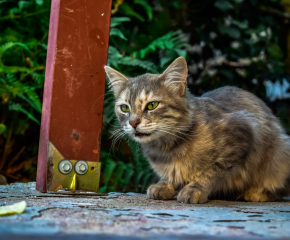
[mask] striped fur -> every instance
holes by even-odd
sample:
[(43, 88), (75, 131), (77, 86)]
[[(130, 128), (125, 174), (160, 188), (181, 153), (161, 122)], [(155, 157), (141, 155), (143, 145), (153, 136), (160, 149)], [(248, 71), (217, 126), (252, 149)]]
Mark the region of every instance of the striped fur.
[[(187, 65), (183, 58), (178, 58), (161, 75), (151, 74), (146, 74), (133, 78), (129, 78), (108, 67), (105, 68), (112, 85), (116, 100), (115, 111), (122, 128), (117, 131), (118, 135), (127, 134), (133, 139), (141, 144), (143, 151), (153, 169), (160, 176), (160, 182), (149, 187), (147, 191), (148, 198), (159, 199), (171, 199), (177, 195), (177, 201), (188, 203), (202, 203), (207, 202), (209, 198), (225, 197), (235, 199), (244, 199), (248, 201), (271, 201), (279, 199), (290, 194), (290, 139), (277, 119), (263, 102), (252, 94), (235, 87), (224, 87), (207, 93), (200, 97), (193, 96), (186, 88)], [(153, 101), (159, 102), (158, 108), (150, 111), (146, 109), (147, 104)], [(131, 110), (127, 113), (123, 112), (119, 106), (123, 104), (127, 104)], [(136, 121), (140, 122), (135, 130), (128, 121)], [(138, 133), (146, 134), (141, 137), (135, 134)]]

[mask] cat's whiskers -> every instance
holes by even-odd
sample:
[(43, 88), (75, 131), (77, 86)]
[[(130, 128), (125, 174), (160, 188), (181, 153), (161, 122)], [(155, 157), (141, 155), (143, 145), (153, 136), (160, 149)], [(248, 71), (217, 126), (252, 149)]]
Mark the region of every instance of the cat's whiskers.
[(114, 146), (115, 143), (118, 139), (123, 133), (124, 132), (120, 132), (116, 133), (112, 140), (112, 144), (111, 147)]
[(121, 132), (116, 133), (114, 137), (112, 142), (113, 142), (114, 145), (120, 137), (126, 134), (124, 131), (119, 131)]
[(119, 147), (123, 138), (126, 134), (125, 132), (120, 138), (119, 141), (118, 147), (116, 148), (120, 148)]
[(118, 129), (113, 131), (112, 134), (112, 143), (110, 149), (111, 150), (109, 151), (110, 153), (112, 148), (114, 153), (114, 148), (116, 143), (120, 140), (127, 134), (123, 129), (124, 128), (120, 128)]
[(118, 136), (112, 144), (110, 150), (113, 149), (113, 154), (114, 152), (115, 146), (118, 141), (120, 141), (120, 143), (123, 137), (124, 135), (125, 137), (126, 133), (122, 133), (122, 134)]
[(112, 132), (111, 131), (112, 136), (118, 132), (122, 130), (123, 130), (123, 129), (119, 127), (119, 129), (117, 129)]

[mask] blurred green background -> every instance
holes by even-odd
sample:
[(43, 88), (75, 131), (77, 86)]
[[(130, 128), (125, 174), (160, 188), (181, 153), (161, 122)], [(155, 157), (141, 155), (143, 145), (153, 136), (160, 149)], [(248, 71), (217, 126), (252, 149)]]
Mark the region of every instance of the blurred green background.
[[(194, 95), (200, 95), (205, 92), (225, 85), (238, 86), (251, 92), (263, 99), (280, 119), (289, 134), (290, 132), (290, 103), (288, 90), (290, 86), (290, 0), (193, 0), (113, 0), (108, 64), (128, 76), (134, 76), (149, 72), (155, 73), (162, 72), (170, 62), (179, 56), (185, 57), (189, 66), (188, 86)], [(22, 181), (35, 181), (44, 78), (50, 9), (50, 0), (0, 0), (0, 174), (6, 176), (9, 182)], [(156, 179), (139, 149), (138, 145), (127, 139), (111, 139), (111, 132), (116, 129), (117, 123), (113, 110), (114, 98), (107, 90), (105, 102), (101, 160), (102, 166), (101, 192), (110, 191), (144, 191), (147, 185)]]

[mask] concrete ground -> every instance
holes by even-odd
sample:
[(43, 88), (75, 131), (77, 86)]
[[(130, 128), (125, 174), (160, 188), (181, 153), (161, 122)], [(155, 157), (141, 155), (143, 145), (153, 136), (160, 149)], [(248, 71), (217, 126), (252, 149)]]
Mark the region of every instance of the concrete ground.
[(24, 200), (28, 203), (24, 214), (0, 217), (0, 239), (39, 239), (43, 240), (50, 239), (79, 239), (83, 240), (98, 239), (152, 239), (156, 240), (163, 239), (241, 239), (290, 239), (290, 198), (280, 202), (258, 203), (219, 201), (211, 201), (207, 204), (197, 205), (184, 204), (173, 201), (149, 200), (144, 194), (126, 193), (111, 193), (107, 196), (81, 196), (39, 193), (35, 189), (35, 183), (18, 183), (0, 186), (0, 206), (12, 204)]

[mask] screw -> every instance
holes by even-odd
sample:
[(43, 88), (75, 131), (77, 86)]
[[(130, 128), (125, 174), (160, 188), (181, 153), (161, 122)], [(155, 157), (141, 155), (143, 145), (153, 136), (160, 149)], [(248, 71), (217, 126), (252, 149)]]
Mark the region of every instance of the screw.
[(63, 159), (65, 160), (60, 161), (58, 167), (59, 171), (63, 174), (67, 174), (71, 172), (73, 167), (72, 168), (72, 164), (69, 160)]
[(66, 173), (67, 172), (70, 170), (70, 165), (66, 163), (65, 163), (63, 167), (63, 169)]
[(75, 172), (80, 175), (81, 175), (85, 174), (88, 170), (88, 165), (85, 161), (81, 160), (82, 161), (77, 161), (79, 162), (75, 163)]

